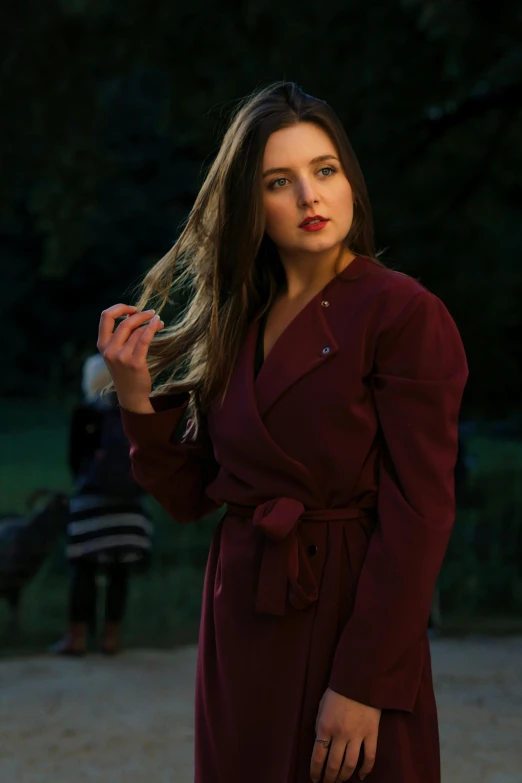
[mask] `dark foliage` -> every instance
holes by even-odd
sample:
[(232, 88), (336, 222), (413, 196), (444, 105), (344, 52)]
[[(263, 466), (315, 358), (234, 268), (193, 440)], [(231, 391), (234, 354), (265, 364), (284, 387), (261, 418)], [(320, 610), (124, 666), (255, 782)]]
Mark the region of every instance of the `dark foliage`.
[(329, 3), (318, 12), (317, 3), (259, 0), (238, 6), (197, 0), (184, 7), (164, 0), (131, 0), (123, 4), (108, 0), (5, 0), (0, 9), (0, 155), (0, 249), (3, 276), (0, 297), (3, 333), (7, 334), (0, 394), (58, 394), (76, 386), (81, 361), (94, 347), (99, 310), (129, 296), (129, 288), (172, 243), (198, 189), (203, 169), (217, 148), (219, 135), (233, 102), (259, 85), (281, 78), (293, 79), (334, 106), (345, 124), (364, 170), (375, 210), (378, 246), (389, 249), (384, 260), (419, 279), (445, 301), (461, 329), (469, 356), (471, 377), (465, 400), (465, 413), (499, 417), (519, 407), (522, 280), (521, 251), (522, 239), (521, 132), (522, 65), (519, 5), (503, 0), (492, 4), (462, 0), (387, 0), (370, 5), (353, 0)]

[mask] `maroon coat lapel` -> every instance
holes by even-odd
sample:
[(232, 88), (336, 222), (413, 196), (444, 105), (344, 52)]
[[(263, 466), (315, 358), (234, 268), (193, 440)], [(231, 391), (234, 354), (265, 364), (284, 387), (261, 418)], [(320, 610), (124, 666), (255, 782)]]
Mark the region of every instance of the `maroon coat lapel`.
[[(358, 257), (337, 277), (332, 279), (294, 318), (273, 346), (256, 379), (254, 373), (256, 344), (259, 331), (259, 318), (254, 319), (241, 346), (224, 400), (218, 397), (209, 410), (208, 425), (216, 459), (226, 473), (235, 476), (247, 492), (256, 487), (261, 498), (281, 495), (300, 497), (312, 508), (324, 497), (318, 480), (304, 464), (294, 459), (277, 444), (277, 432), (272, 432), (267, 426), (268, 415), (276, 404), (288, 403), (288, 411), (293, 411), (292, 404), (286, 398), (303, 377), (327, 364), (340, 350), (328, 322), (329, 300), (334, 287), (343, 285), (354, 277), (365, 273), (363, 259)], [(289, 414), (288, 427), (301, 427), (300, 419)], [(222, 472), (212, 490), (220, 491), (224, 476)]]
[[(263, 472), (270, 486), (270, 495), (277, 494), (278, 486), (283, 494), (288, 494), (291, 477), (296, 482), (293, 491), (320, 496), (320, 489), (310, 471), (301, 463), (294, 460), (282, 450), (266, 427), (263, 419), (269, 410), (300, 378), (329, 360), (338, 352), (338, 346), (326, 321), (319, 294), (294, 319), (272, 348), (256, 380), (254, 376), (254, 366), (256, 343), (259, 330), (259, 319), (253, 322), (242, 345), (224, 401), (215, 403), (211, 408), (208, 423), (217, 461), (229, 472), (246, 484), (259, 485), (259, 465), (263, 465)], [(272, 473), (268, 473), (267, 466), (272, 467)]]
[[(322, 292), (311, 300), (294, 318), (275, 343), (265, 360), (255, 382), (255, 394), (259, 415), (263, 418), (274, 404), (284, 395), (286, 391), (308, 373), (329, 361), (339, 350), (338, 345), (331, 331), (325, 316), (326, 306), (322, 305)], [(259, 330), (259, 320), (253, 324), (247, 339), (248, 345), (247, 354), (253, 365), (254, 352)]]

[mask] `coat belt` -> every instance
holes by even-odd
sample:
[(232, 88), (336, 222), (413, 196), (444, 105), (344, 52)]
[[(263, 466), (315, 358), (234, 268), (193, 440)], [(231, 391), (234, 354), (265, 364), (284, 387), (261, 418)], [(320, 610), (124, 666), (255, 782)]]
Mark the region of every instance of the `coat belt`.
[(239, 506), (231, 503), (227, 504), (228, 515), (252, 518), (254, 526), (258, 527), (266, 534), (258, 583), (255, 608), (257, 612), (283, 616), (285, 612), (287, 598), (295, 609), (302, 610), (314, 604), (318, 598), (318, 585), (298, 532), (299, 522), (304, 521), (325, 522), (342, 521), (375, 515), (375, 508), (363, 508), (355, 506), (316, 510), (305, 510), (304, 504), (293, 498), (279, 497), (260, 504), (256, 507)]

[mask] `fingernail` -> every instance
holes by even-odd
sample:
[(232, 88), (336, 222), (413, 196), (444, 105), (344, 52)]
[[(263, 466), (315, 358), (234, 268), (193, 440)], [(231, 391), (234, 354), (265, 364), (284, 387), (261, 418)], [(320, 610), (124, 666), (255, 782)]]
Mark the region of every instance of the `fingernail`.
[(359, 775), (360, 779), (360, 780), (364, 780), (366, 776), (365, 774), (361, 774)]
[(151, 322), (158, 322), (160, 319), (159, 315), (156, 314), (151, 320)]

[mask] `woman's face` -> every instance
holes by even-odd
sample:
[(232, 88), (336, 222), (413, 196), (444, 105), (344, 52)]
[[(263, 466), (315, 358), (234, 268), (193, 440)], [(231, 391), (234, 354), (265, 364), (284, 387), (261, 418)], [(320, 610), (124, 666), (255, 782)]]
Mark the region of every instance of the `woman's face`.
[[(324, 252), (339, 247), (349, 232), (353, 218), (353, 192), (340, 163), (336, 148), (327, 133), (314, 124), (304, 122), (275, 132), (268, 138), (263, 159), (263, 195), (265, 214), (265, 231), (283, 255), (307, 252)], [(307, 223), (307, 219), (317, 217), (325, 220)]]

